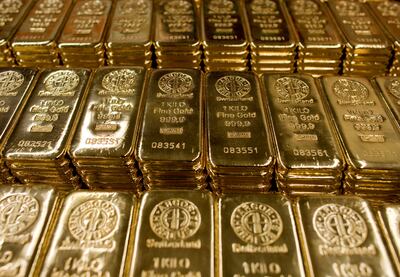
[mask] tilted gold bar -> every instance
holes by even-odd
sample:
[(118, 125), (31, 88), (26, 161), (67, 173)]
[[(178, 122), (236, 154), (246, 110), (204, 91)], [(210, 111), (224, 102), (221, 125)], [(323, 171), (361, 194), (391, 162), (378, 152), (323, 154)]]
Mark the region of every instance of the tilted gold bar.
[(395, 116), (398, 123), (400, 124), (400, 78), (398, 77), (378, 77), (374, 79), (383, 95), (385, 100), (393, 113)]
[(147, 192), (143, 196), (140, 203), (137, 226), (133, 251), (132, 266), (129, 276), (214, 276), (214, 205), (212, 196), (209, 192), (169, 190), (171, 191), (164, 191)]
[(36, 276), (63, 276), (67, 275), (72, 276), (80, 275), (93, 276), (122, 276), (124, 270), (124, 266), (130, 232), (130, 227), (133, 210), (136, 202), (132, 194), (120, 192), (102, 192), (76, 191), (69, 194), (65, 199), (57, 222), (55, 226), (53, 234), (51, 234), (49, 247), (43, 262), (38, 268), (41, 273)]
[(35, 87), (22, 113), (14, 132), (12, 133), (4, 151), (6, 158), (10, 160), (39, 160), (53, 161), (58, 159), (66, 153), (69, 140), (71, 136), (71, 132), (81, 99), (83, 99), (85, 90), (90, 74), (90, 70), (84, 69), (75, 69), (71, 70), (59, 69), (47, 69), (42, 71)]
[(322, 82), (332, 115), (341, 142), (344, 147), (346, 159), (350, 167), (356, 171), (361, 170), (365, 171), (372, 170), (388, 170), (394, 172), (400, 172), (400, 165), (397, 160), (400, 154), (400, 133), (395, 124), (387, 114), (387, 111), (382, 104), (375, 91), (367, 79), (360, 77), (347, 77), (333, 76), (331, 77), (323, 77)]
[(219, 276), (305, 276), (299, 241), (297, 235), (294, 217), (289, 200), (283, 196), (259, 194), (259, 195), (242, 194), (238, 195), (232, 194), (226, 194), (219, 199), (218, 212), (218, 242), (217, 249), (219, 249)]
[(350, 274), (358, 276), (381, 276), (392, 277), (397, 276), (395, 270), (388, 254), (385, 243), (380, 235), (376, 221), (371, 211), (368, 203), (360, 198), (352, 197), (339, 197), (320, 196), (316, 197), (308, 197), (300, 198), (296, 204), (296, 218), (302, 245), (302, 250), (307, 264), (306, 268), (308, 276), (345, 276)]
[(400, 27), (397, 22), (399, 13), (398, 10), (400, 7), (399, 3), (395, 1), (380, 1), (382, 2), (376, 1), (377, 2), (372, 1), (368, 1), (367, 3), (375, 17), (377, 18), (382, 28), (386, 33), (392, 40), (392, 41), (396, 43), (396, 47), (400, 47)]
[(128, 158), (132, 155), (136, 145), (137, 116), (139, 108), (139, 103), (143, 88), (145, 72), (144, 68), (140, 67), (103, 67), (96, 70), (88, 92), (88, 97), (80, 120), (72, 142), (70, 153), (73, 158), (109, 158), (113, 159), (118, 158)]
[(57, 209), (59, 198), (54, 188), (47, 186), (36, 185), (31, 187), (27, 186), (0, 186), (0, 213), (2, 217), (2, 227), (0, 233), (2, 238), (2, 242), (0, 256), (0, 276), (34, 276), (33, 272), (38, 257), (36, 256), (46, 239), (46, 231), (52, 223), (53, 215)]

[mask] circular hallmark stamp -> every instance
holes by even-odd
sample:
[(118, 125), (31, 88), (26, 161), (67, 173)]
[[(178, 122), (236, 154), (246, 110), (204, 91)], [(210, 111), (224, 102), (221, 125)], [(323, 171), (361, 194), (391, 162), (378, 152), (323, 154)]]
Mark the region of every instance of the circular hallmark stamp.
[(291, 6), (292, 9), (295, 14), (309, 15), (313, 15), (318, 14), (319, 10), (319, 9), (318, 5), (314, 2), (309, 0), (295, 0)]
[(57, 94), (61, 94), (69, 92), (73, 90), (78, 86), (80, 78), (79, 77), (74, 71), (70, 70), (59, 70), (57, 71), (52, 73), (45, 79), (44, 83), (46, 90), (52, 93)]
[(104, 76), (102, 80), (102, 84), (103, 88), (110, 91), (119, 92), (134, 91), (134, 88), (137, 81), (137, 74), (135, 71), (127, 69), (123, 69), (119, 70), (111, 71)]
[(36, 221), (39, 214), (39, 209), (40, 209), (38, 201), (33, 197), (29, 195), (15, 194), (7, 197), (0, 200), (0, 229), (3, 235), (8, 236), (17, 235), (25, 231)]
[(383, 17), (390, 16), (397, 17), (400, 12), (400, 3), (392, 1), (391, 2), (383, 1), (377, 7), (377, 8), (381, 13)]
[(284, 77), (277, 79), (274, 85), (274, 87), (278, 94), (283, 98), (289, 100), (299, 100), (303, 99), (308, 96), (310, 92), (310, 88), (309, 87), (305, 82), (297, 78), (287, 77)]
[(251, 2), (251, 9), (253, 13), (258, 14), (269, 14), (273, 13), (277, 11), (277, 7), (276, 3), (270, 0), (255, 0)]
[(83, 241), (101, 241), (111, 236), (115, 231), (117, 229), (119, 216), (118, 211), (114, 204), (109, 201), (97, 199), (98, 200), (90, 200), (83, 203), (76, 207), (69, 216), (68, 227), (70, 232), (75, 239)]
[(4, 93), (8, 93), (9, 92), (14, 91), (20, 87), (23, 83), (25, 79), (23, 75), (18, 72), (14, 71), (6, 71), (0, 73), (0, 92)]
[(208, 6), (208, 10), (214, 13), (224, 14), (228, 14), (234, 11), (234, 2), (233, 4), (232, 0), (211, 0)]
[(23, 3), (19, 0), (4, 0), (0, 2), (0, 14), (18, 13), (23, 5)]
[(193, 84), (193, 80), (191, 76), (187, 74), (180, 72), (172, 72), (164, 75), (159, 79), (158, 84), (160, 90), (169, 96), (174, 97), (180, 96), (184, 95), (189, 92), (192, 91), (194, 85)]
[(216, 81), (215, 86), (219, 94), (228, 98), (240, 98), (248, 94), (251, 90), (251, 86), (250, 82), (246, 79), (240, 76), (234, 75), (229, 75), (220, 78)]
[(366, 86), (361, 83), (357, 81), (345, 79), (338, 79), (333, 85), (333, 89), (335, 94), (342, 100), (347, 101), (352, 103), (356, 103), (364, 100), (368, 98), (369, 94), (369, 92)]
[(198, 230), (201, 224), (201, 215), (196, 205), (190, 201), (182, 199), (174, 198), (165, 200), (157, 204), (153, 209), (150, 215), (150, 226), (154, 233), (162, 239), (173, 241), (176, 240), (184, 240), (194, 235)]
[(399, 99), (400, 99), (400, 81), (398, 79), (394, 79), (396, 80), (389, 81), (389, 83), (387, 87), (389, 92), (395, 97)]
[(338, 1), (337, 5), (336, 3), (336, 8), (341, 15), (346, 15), (350, 16), (357, 15), (360, 13), (361, 8), (359, 3), (349, 1), (345, 0), (347, 1), (341, 0), (343, 1)]
[(317, 209), (313, 218), (313, 226), (319, 237), (327, 244), (335, 246), (348, 247), (350, 248), (360, 246), (366, 239), (368, 234), (368, 230), (365, 222), (361, 215), (352, 209), (342, 205), (334, 204), (326, 204)]
[(243, 241), (255, 245), (269, 245), (278, 240), (282, 233), (283, 229), (283, 223), (281, 218), (277, 211), (268, 205), (262, 203), (250, 202), (245, 202), (235, 208), (231, 216), (231, 225), (236, 235)]
[(189, 1), (185, 0), (173, 0), (167, 2), (164, 7), (165, 11), (169, 13), (170, 14), (178, 15), (179, 14), (191, 14), (192, 9), (192, 5)]

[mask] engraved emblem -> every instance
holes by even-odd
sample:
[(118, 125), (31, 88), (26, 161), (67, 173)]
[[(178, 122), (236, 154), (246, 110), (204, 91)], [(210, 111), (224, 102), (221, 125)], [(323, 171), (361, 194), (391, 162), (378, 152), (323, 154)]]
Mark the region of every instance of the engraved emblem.
[(251, 86), (250, 82), (246, 79), (240, 76), (230, 75), (222, 77), (216, 81), (215, 86), (219, 94), (228, 98), (240, 98), (248, 94), (251, 90)]
[(80, 241), (100, 241), (108, 238), (114, 233), (118, 226), (119, 214), (118, 210), (112, 202), (98, 199), (96, 200), (90, 200), (83, 203), (76, 207), (69, 216), (68, 225), (68, 229), (74, 238)]
[(283, 229), (283, 223), (281, 218), (277, 211), (268, 205), (261, 203), (249, 202), (245, 202), (235, 208), (231, 216), (231, 225), (236, 235), (243, 241), (255, 245), (269, 245), (278, 240), (282, 233)]
[(359, 16), (361, 12), (361, 8), (359, 3), (348, 1), (340, 1), (336, 4), (336, 8), (341, 15), (344, 16)]
[(388, 86), (388, 89), (391, 94), (397, 98), (400, 99), (400, 80), (392, 80)]
[(341, 99), (352, 103), (356, 103), (367, 99), (369, 95), (369, 92), (366, 86), (361, 83), (357, 81), (344, 79), (338, 79), (333, 85), (333, 89), (335, 94)]
[(25, 79), (23, 75), (17, 72), (13, 71), (6, 71), (0, 73), (0, 93), (8, 93), (14, 91), (20, 87), (23, 83)]
[(17, 0), (4, 0), (0, 2), (0, 14), (5, 14), (18, 13), (23, 4), (21, 1)]
[(122, 4), (121, 3), (121, 7), (120, 11), (125, 15), (126, 14), (134, 13), (137, 14), (146, 14), (148, 10), (148, 6), (147, 3), (141, 1), (137, 2), (136, 0), (131, 0), (133, 1), (128, 1)]
[(15, 194), (2, 199), (0, 202), (0, 225), (1, 237), (13, 236), (21, 234), (29, 228), (36, 221), (39, 214), (39, 204), (37, 200), (33, 197), (29, 195)]
[(122, 70), (118, 70), (112, 71), (108, 73), (103, 77), (102, 81), (102, 85), (104, 89), (115, 92), (120, 93), (133, 93), (135, 90), (135, 85), (137, 81), (137, 74), (134, 70), (124, 69), (120, 69)]
[(294, 13), (298, 14), (307, 15), (314, 15), (318, 13), (319, 12), (319, 8), (317, 4), (315, 2), (308, 0), (296, 0), (298, 1), (294, 1), (291, 5), (292, 8), (291, 9)]
[(55, 14), (60, 13), (64, 5), (63, 1), (59, 0), (44, 0), (43, 3), (42, 3), (39, 5), (40, 11), (39, 13), (46, 14)]
[(303, 99), (309, 95), (310, 91), (310, 89), (308, 85), (303, 81), (299, 79), (290, 77), (283, 77), (276, 80), (274, 87), (277, 93), (283, 98), (289, 100), (299, 100)]
[(251, 4), (251, 9), (254, 14), (273, 14), (277, 11), (277, 7), (276, 3), (270, 0), (253, 0)]
[(81, 9), (78, 13), (78, 15), (102, 15), (104, 12), (105, 6), (103, 2), (99, 0), (94, 0), (86, 2), (82, 5)]
[(230, 14), (234, 13), (234, 3), (230, 0), (211, 0), (209, 4), (208, 9), (210, 13), (221, 14)]
[(150, 226), (154, 233), (162, 239), (169, 240), (184, 240), (194, 235), (198, 230), (201, 224), (201, 215), (196, 205), (190, 201), (182, 199), (174, 198), (172, 199), (164, 200), (156, 205), (153, 209), (150, 215)]
[(56, 95), (67, 93), (73, 90), (78, 86), (79, 82), (79, 77), (74, 71), (68, 70), (58, 70), (58, 71), (51, 73), (45, 80), (44, 84), (47, 91)]
[(368, 234), (368, 230), (365, 222), (361, 215), (352, 209), (342, 205), (334, 204), (327, 204), (317, 209), (313, 218), (313, 226), (319, 237), (326, 243), (334, 246), (349, 247), (351, 248), (359, 246), (366, 240)]
[(164, 7), (166, 13), (175, 15), (184, 14), (191, 14), (192, 12), (192, 6), (191, 2), (184, 0), (173, 0), (167, 2)]
[(377, 7), (377, 9), (381, 12), (382, 16), (390, 16), (397, 17), (400, 13), (400, 4), (396, 2), (392, 1), (391, 2), (383, 1), (385, 2), (381, 2)]
[(159, 89), (167, 95), (165, 96), (174, 97), (178, 97), (183, 96), (188, 93), (192, 91), (194, 86), (192, 77), (189, 75), (184, 73), (178, 72), (172, 72), (164, 75), (159, 79), (158, 83)]

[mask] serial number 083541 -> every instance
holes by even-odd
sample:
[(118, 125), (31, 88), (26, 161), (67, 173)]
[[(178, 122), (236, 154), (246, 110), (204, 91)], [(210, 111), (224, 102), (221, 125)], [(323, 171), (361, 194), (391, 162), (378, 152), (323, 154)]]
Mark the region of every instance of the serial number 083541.
[(186, 147), (186, 143), (184, 142), (152, 142), (151, 144), (151, 148), (154, 149), (172, 149), (170, 150), (177, 149), (185, 149)]

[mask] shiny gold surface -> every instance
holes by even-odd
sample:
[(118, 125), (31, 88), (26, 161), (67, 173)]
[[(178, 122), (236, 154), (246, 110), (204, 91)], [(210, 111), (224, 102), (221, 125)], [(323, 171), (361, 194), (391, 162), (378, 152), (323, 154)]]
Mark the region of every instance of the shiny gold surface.
[(288, 199), (280, 195), (249, 194), (231, 195), (227, 194), (222, 196), (219, 200), (218, 205), (218, 241), (219, 256), (218, 258), (220, 266), (219, 271), (219, 276), (305, 276), (300, 248), (300, 243), (298, 239), (292, 210)]
[(296, 204), (296, 218), (298, 226), (299, 234), (301, 238), (303, 255), (307, 264), (306, 268), (308, 276), (349, 276), (350, 274), (354, 276), (397, 276), (394, 267), (389, 258), (385, 243), (380, 235), (376, 221), (367, 202), (359, 198), (353, 197), (329, 197), (319, 196), (317, 197), (308, 197), (300, 198)]
[(377, 84), (378, 84), (379, 88), (383, 95), (388, 105), (395, 116), (398, 123), (400, 124), (400, 78), (398, 77), (378, 77), (374, 79)]
[(145, 193), (142, 198), (137, 221), (133, 257), (131, 263), (132, 267), (129, 276), (214, 276), (214, 216), (213, 199), (210, 193), (195, 191), (157, 191)]
[(40, 268), (40, 276), (75, 276), (79, 275), (92, 276), (122, 276), (124, 270), (124, 266), (129, 238), (131, 219), (135, 202), (133, 195), (129, 193), (117, 192), (100, 192), (78, 191), (69, 194), (65, 199), (54, 232), (50, 238), (50, 244), (44, 261)]
[(37, 258), (36, 254), (39, 250), (41, 245), (46, 239), (45, 232), (51, 221), (51, 216), (55, 208), (55, 204), (59, 201), (56, 191), (51, 186), (42, 186), (38, 185), (33, 187), (25, 186), (0, 186), (0, 212), (2, 220), (1, 237), (2, 237), (0, 257), (0, 276), (33, 276), (35, 261)]

